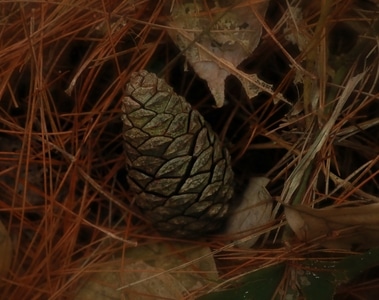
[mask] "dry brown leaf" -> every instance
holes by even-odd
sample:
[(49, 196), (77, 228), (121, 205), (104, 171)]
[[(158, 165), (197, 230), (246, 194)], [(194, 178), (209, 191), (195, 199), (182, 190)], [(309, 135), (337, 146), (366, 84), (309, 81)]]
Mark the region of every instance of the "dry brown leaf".
[[(299, 29), (298, 24), (304, 23), (303, 15), (301, 7), (293, 6), (289, 4), (287, 7), (288, 8), (284, 13), (283, 18), (288, 17), (292, 22), (285, 22), (284, 35), (285, 39), (298, 46), (301, 51), (307, 48), (310, 42), (310, 38)], [(303, 83), (303, 80), (298, 81)]]
[(122, 260), (121, 258), (109, 261), (104, 266), (99, 268), (98, 272), (89, 279), (78, 293), (75, 300), (98, 299), (121, 299), (121, 298), (142, 300), (147, 299), (182, 299), (184, 295), (188, 295), (190, 291), (200, 288), (205, 285), (212, 286), (218, 279), (218, 274), (212, 253), (209, 248), (178, 243), (159, 243), (127, 249)]
[(252, 177), (250, 180), (247, 188), (244, 193), (240, 204), (228, 221), (226, 233), (233, 235), (236, 239), (235, 241), (237, 246), (241, 248), (249, 248), (254, 245), (262, 233), (252, 232), (252, 230), (268, 223), (271, 219), (272, 205), (272, 200), (271, 196), (265, 187), (268, 183), (270, 179), (263, 177)]
[(8, 273), (12, 259), (12, 246), (10, 237), (6, 229), (1, 221), (0, 222), (0, 277), (4, 276)]
[[(121, 260), (116, 260), (109, 263), (99, 272), (92, 276), (80, 290), (74, 300), (105, 299), (122, 299), (126, 296), (126, 299), (147, 300), (160, 298), (169, 299), (180, 299), (182, 295), (186, 290), (172, 275), (163, 272), (164, 270), (153, 267), (142, 261), (137, 261), (126, 265), (122, 271), (120, 270)], [(138, 283), (123, 291), (116, 289), (123, 283), (134, 283)], [(151, 278), (152, 274), (160, 273), (158, 276)]]
[[(233, 68), (237, 67), (240, 63), (252, 53), (259, 43), (262, 31), (262, 27), (259, 21), (255, 16), (254, 11), (260, 15), (264, 15), (267, 9), (268, 1), (261, 1), (256, 3), (244, 5), (241, 3), (232, 8), (223, 8), (219, 7), (218, 3), (223, 1), (215, 1), (215, 7), (210, 9), (204, 7), (202, 1), (196, 1), (190, 0), (183, 3), (177, 3), (174, 7), (172, 13), (172, 19), (169, 23), (170, 27), (169, 33), (171, 37), (180, 50), (184, 52), (188, 61), (193, 67), (196, 73), (202, 78), (207, 81), (209, 87), (215, 99), (217, 107), (223, 106), (224, 102), (224, 82), (227, 76), (231, 74), (235, 75), (241, 80), (237, 73), (224, 65), (223, 61), (230, 63)], [(258, 92), (262, 91), (261, 87), (264, 86), (263, 90), (272, 92), (271, 86), (258, 79), (256, 76), (251, 76), (246, 74), (245, 79), (248, 78), (248, 81), (244, 80), (241, 81), (249, 97), (255, 96)]]
[(321, 240), (321, 244), (328, 248), (334, 248), (351, 249), (352, 247), (369, 248), (379, 245), (379, 203), (354, 207), (338, 207), (319, 209), (315, 209), (305, 206), (285, 206), (285, 212), (287, 221), (291, 228), (299, 239), (303, 241), (310, 241), (319, 237), (326, 237)]
[[(212, 252), (209, 247), (197, 246), (180, 243), (171, 243), (167, 242), (165, 243), (153, 244), (149, 246), (145, 246), (130, 248), (126, 256), (137, 259), (142, 259), (151, 265), (157, 268), (169, 271), (188, 291), (205, 285), (209, 286), (218, 280), (218, 273)], [(175, 255), (171, 253), (175, 251)], [(200, 271), (199, 273), (195, 271)]]

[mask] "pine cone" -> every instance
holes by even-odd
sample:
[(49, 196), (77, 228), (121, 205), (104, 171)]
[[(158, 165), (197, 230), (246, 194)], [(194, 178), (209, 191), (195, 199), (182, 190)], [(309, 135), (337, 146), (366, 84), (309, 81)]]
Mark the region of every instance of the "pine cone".
[(125, 96), (122, 100), (122, 107), (123, 135), (125, 143), (126, 162), (128, 173), (127, 177), (130, 188), (136, 195), (136, 203), (146, 216), (161, 233), (186, 238), (193, 238), (213, 231), (219, 228), (228, 211), (228, 202), (233, 194), (233, 174), (230, 161), (230, 156), (226, 149), (222, 147), (221, 142), (197, 110), (192, 109), (183, 97), (177, 95), (167, 83), (155, 75), (146, 71), (142, 71), (132, 74), (130, 81), (126, 86)]

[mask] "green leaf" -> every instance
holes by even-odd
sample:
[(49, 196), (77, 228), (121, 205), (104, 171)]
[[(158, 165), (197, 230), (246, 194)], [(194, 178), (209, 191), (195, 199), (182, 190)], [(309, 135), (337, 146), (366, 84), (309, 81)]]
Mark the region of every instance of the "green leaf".
[[(333, 300), (337, 287), (352, 280), (366, 270), (379, 264), (379, 249), (372, 249), (362, 254), (349, 256), (340, 260), (327, 261), (312, 259), (296, 265), (296, 267), (292, 264), (281, 264), (256, 271), (246, 276), (238, 282), (239, 286), (235, 288), (220, 292), (216, 292), (202, 296), (197, 300), (227, 300), (231, 299), (236, 300), (269, 300), (273, 299), (274, 293), (279, 290), (286, 291), (286, 295), (279, 297), (287, 299), (296, 299), (300, 297), (309, 300), (328, 299)], [(292, 274), (287, 280), (282, 281), (285, 270), (287, 275)], [(279, 287), (279, 283), (286, 283), (286, 287)]]
[(364, 271), (379, 264), (379, 249), (372, 249), (362, 254), (349, 256), (339, 261), (328, 261), (328, 262), (316, 260), (310, 260), (303, 263), (304, 270), (307, 270), (302, 274), (298, 276), (297, 280), (300, 284), (300, 288), (307, 300), (318, 299), (333, 299), (337, 287), (352, 280)]
[(216, 292), (202, 296), (197, 300), (231, 300), (229, 299), (237, 300), (241, 299), (248, 300), (268, 300), (272, 299), (274, 293), (281, 280), (284, 273), (285, 268), (285, 264), (281, 264), (270, 267), (256, 271), (246, 276), (239, 282), (240, 286), (233, 289), (228, 290), (220, 292)]

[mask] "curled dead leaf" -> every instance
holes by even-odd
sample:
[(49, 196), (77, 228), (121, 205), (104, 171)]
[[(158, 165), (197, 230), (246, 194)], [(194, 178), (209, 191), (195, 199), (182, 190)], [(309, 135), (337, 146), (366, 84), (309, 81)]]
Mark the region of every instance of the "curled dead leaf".
[(230, 218), (229, 218), (226, 229), (226, 233), (230, 234), (235, 238), (236, 246), (243, 248), (249, 248), (255, 244), (258, 239), (263, 233), (256, 230), (254, 230), (268, 223), (271, 219), (272, 205), (271, 196), (265, 187), (269, 181), (269, 179), (264, 177), (252, 177), (242, 197), (241, 202), (235, 210)]
[(299, 239), (308, 242), (320, 238), (321, 245), (328, 248), (350, 249), (359, 247), (364, 249), (374, 247), (379, 245), (379, 203), (354, 207), (338, 207), (319, 209), (315, 209), (305, 206), (285, 206), (285, 213), (289, 225)]

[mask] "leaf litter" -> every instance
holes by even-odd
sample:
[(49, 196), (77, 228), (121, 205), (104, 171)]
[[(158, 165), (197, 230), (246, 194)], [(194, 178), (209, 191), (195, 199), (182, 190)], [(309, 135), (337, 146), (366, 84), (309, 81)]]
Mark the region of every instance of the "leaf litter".
[(209, 248), (195, 245), (189, 245), (181, 243), (167, 242), (168, 243), (163, 243), (135, 247), (126, 250), (124, 254), (106, 263), (98, 268), (96, 273), (88, 279), (80, 290), (75, 300), (96, 299), (103, 299), (104, 295), (110, 298), (115, 298), (125, 297), (128, 299), (134, 299), (143, 300), (158, 297), (170, 299), (179, 299), (185, 296), (189, 296), (193, 290), (213, 286), (218, 279), (218, 273), (213, 256)]
[[(161, 23), (155, 25), (155, 19), (158, 15), (147, 10), (148, 18), (140, 18), (132, 16), (130, 12), (142, 12), (146, 1), (135, 1), (126, 8), (118, 7), (114, 10), (107, 2), (90, 2), (101, 7), (95, 14), (100, 18), (93, 18), (95, 12), (82, 9), (80, 4), (69, 1), (64, 8), (68, 13), (62, 16), (58, 14), (65, 11), (58, 3), (49, 3), (39, 8), (37, 3), (30, 15), (27, 8), (24, 12), (25, 16), (13, 24), (14, 28), (31, 28), (30, 37), (14, 34), (15, 38), (5, 39), (3, 53), (6, 80), (14, 73), (24, 86), (40, 86), (39, 82), (44, 82), (43, 89), (49, 96), (52, 86), (54, 90), (64, 86), (71, 96), (63, 99), (75, 102), (75, 109), (71, 110), (70, 105), (62, 112), (58, 106), (55, 112), (45, 110), (44, 106), (38, 107), (43, 113), (39, 115), (32, 112), (27, 118), (37, 119), (42, 116), (48, 115), (49, 119), (57, 122), (58, 126), (51, 126), (55, 130), (50, 131), (51, 124), (45, 124), (42, 119), (42, 130), (40, 126), (24, 125), (24, 118), (13, 114), (7, 102), (12, 102), (15, 107), (22, 106), (26, 103), (28, 108), (35, 108), (36, 103), (48, 102), (52, 104), (58, 104), (60, 98), (55, 96), (47, 99), (39, 97), (39, 90), (28, 90), (19, 97), (18, 91), (18, 83), (12, 79), (3, 81), (1, 90), (2, 94), (1, 103), (2, 107), (1, 126), (2, 133), (18, 135), (18, 140), (28, 139), (41, 141), (45, 148), (39, 150), (39, 163), (47, 165), (52, 163), (42, 158), (52, 150), (62, 149), (69, 159), (64, 161), (74, 172), (67, 172), (67, 176), (56, 179), (64, 181), (69, 177), (72, 182), (69, 197), (62, 203), (54, 201), (49, 189), (45, 190), (46, 194), (45, 201), (40, 205), (31, 208), (39, 213), (24, 213), (29, 207), (12, 202), (12, 207), (8, 207), (8, 199), (2, 201), (3, 223), (7, 225), (6, 231), (12, 233), (12, 239), (18, 239), (15, 259), (8, 282), (10, 286), (5, 286), (4, 295), (15, 298), (20, 295), (46, 298), (52, 295), (51, 299), (55, 299), (65, 293), (72, 293), (75, 289), (75, 284), (89, 273), (109, 272), (108, 268), (101, 269), (101, 258), (112, 256), (105, 264), (111, 266), (112, 272), (116, 270), (122, 273), (124, 262), (130, 263), (130, 268), (124, 273), (135, 273), (142, 272), (141, 277), (129, 279), (131, 283), (147, 281), (155, 277), (159, 279), (159, 274), (170, 273), (167, 278), (161, 277), (157, 284), (166, 285), (177, 285), (174, 276), (167, 269), (175, 272), (186, 265), (181, 263), (172, 267), (161, 265), (157, 265), (138, 256), (129, 258), (130, 252), (121, 254), (122, 260), (118, 260), (118, 256), (113, 252), (119, 248), (119, 239), (113, 238), (118, 235), (133, 240), (133, 245), (137, 245), (133, 237), (137, 234), (139, 243), (155, 243), (157, 238), (143, 222), (131, 222), (138, 218), (132, 219), (126, 204), (129, 199), (125, 199), (125, 193), (118, 194), (121, 189), (116, 180), (108, 180), (116, 177), (117, 166), (122, 165), (122, 160), (108, 154), (104, 155), (104, 145), (108, 145), (109, 139), (101, 140), (101, 132), (108, 132), (111, 141), (118, 141), (117, 126), (108, 131), (104, 125), (118, 119), (118, 107), (111, 106), (110, 103), (114, 104), (115, 95), (119, 94), (130, 73), (144, 67), (154, 51), (145, 49), (154, 49), (160, 43), (161, 39), (154, 39), (145, 40), (146, 36), (144, 32), (149, 32), (151, 28), (162, 28)], [(369, 198), (370, 189), (365, 189), (364, 182), (370, 180), (374, 182), (371, 186), (376, 184), (375, 171), (367, 178), (357, 176), (350, 177), (351, 173), (340, 174), (338, 167), (342, 166), (341, 157), (334, 157), (333, 150), (350, 142), (360, 153), (363, 145), (365, 150), (370, 150), (369, 155), (377, 156), (377, 141), (375, 133), (377, 124), (377, 117), (370, 119), (371, 109), (370, 105), (376, 100), (377, 91), (358, 84), (372, 76), (368, 72), (360, 82), (353, 74), (361, 73), (361, 68), (352, 68), (345, 78), (352, 78), (337, 83), (327, 75), (333, 77), (337, 70), (318, 72), (324, 67), (329, 67), (327, 62), (323, 60), (327, 56), (325, 44), (322, 36), (313, 35), (316, 26), (328, 30), (330, 23), (341, 22), (330, 13), (330, 20), (324, 21), (321, 17), (325, 15), (322, 8), (313, 5), (310, 11), (303, 7), (299, 10), (294, 10), (292, 4), (296, 2), (296, 8), (300, 2), (294, 1), (286, 1), (287, 9), (283, 6), (283, 17), (286, 23), (290, 17), (294, 24), (287, 26), (284, 38), (280, 29), (280, 22), (273, 28), (262, 22), (255, 27), (259, 33), (250, 43), (244, 43), (245, 37), (234, 33), (243, 31), (241, 24), (235, 21), (237, 13), (239, 7), (253, 7), (255, 1), (244, 1), (226, 9), (222, 6), (204, 7), (213, 1), (191, 1), (196, 6), (187, 10), (187, 22), (191, 19), (195, 22), (199, 21), (198, 27), (191, 27), (191, 24), (181, 24), (179, 18), (175, 19), (175, 15), (171, 15), (171, 22), (179, 22), (178, 24), (170, 23), (170, 31), (177, 34), (177, 39), (183, 44), (178, 46), (186, 55), (194, 49), (193, 53), (206, 62), (205, 69), (213, 70), (211, 76), (217, 78), (218, 87), (210, 86), (219, 107), (224, 104), (223, 88), (225, 76), (231, 74), (241, 81), (249, 97), (253, 97), (262, 90), (273, 95), (272, 85), (259, 79), (259, 74), (249, 75), (237, 69), (246, 52), (250, 54), (255, 51), (255, 43), (261, 39), (262, 33), (262, 23), (267, 33), (266, 40), (271, 38), (276, 41), (279, 48), (285, 55), (291, 53), (287, 59), (293, 69), (304, 71), (297, 67), (306, 64), (309, 58), (307, 51), (313, 52), (308, 47), (308, 42), (315, 40), (314, 48), (319, 60), (315, 59), (315, 68), (304, 67), (308, 72), (299, 72), (295, 74), (301, 79), (297, 81), (289, 76), (281, 82), (272, 81), (283, 85), (284, 80), (295, 81), (303, 85), (308, 81), (313, 82), (308, 92), (309, 106), (304, 105), (300, 86), (298, 98), (293, 99), (300, 107), (293, 116), (292, 128), (298, 135), (291, 136), (296, 138), (300, 136), (306, 141), (303, 147), (303, 141), (292, 139), (289, 143), (285, 138), (283, 131), (276, 133), (274, 128), (269, 127), (273, 124), (264, 123), (265, 114), (260, 115), (260, 111), (250, 110), (250, 105), (255, 106), (255, 101), (249, 101), (247, 105), (238, 102), (249, 114), (245, 121), (249, 123), (249, 134), (257, 128), (258, 135), (269, 140), (265, 145), (259, 143), (252, 134), (248, 144), (244, 145), (246, 149), (257, 148), (268, 145), (274, 148), (281, 148), (288, 151), (282, 165), (277, 166), (278, 174), (274, 174), (280, 179), (272, 180), (267, 188), (271, 192), (274, 185), (273, 200), (278, 199), (284, 181), (283, 199), (279, 201), (280, 209), (274, 211), (276, 224), (266, 229), (272, 232), (278, 227), (282, 228), (286, 223), (281, 212), (282, 200), (287, 205), (304, 203), (304, 205), (284, 208), (288, 220), (298, 224), (292, 225), (300, 241), (284, 239), (285, 247), (281, 246), (280, 233), (277, 234), (278, 239), (272, 247), (265, 249), (261, 249), (257, 246), (249, 249), (235, 249), (234, 247), (240, 240), (229, 244), (231, 248), (223, 248), (219, 243), (223, 241), (216, 239), (210, 244), (217, 249), (222, 249), (223, 253), (217, 252), (205, 246), (207, 255), (195, 252), (196, 256), (208, 255), (220, 263), (221, 277), (216, 276), (217, 269), (201, 268), (197, 266), (189, 272), (202, 274), (203, 270), (208, 270), (215, 276), (203, 285), (194, 280), (194, 285), (185, 286), (180, 278), (178, 285), (178, 292), (182, 291), (182, 287), (189, 290), (199, 285), (203, 293), (208, 287), (215, 288), (210, 282), (219, 280), (224, 287), (229, 284), (233, 284), (232, 280), (236, 277), (260, 268), (264, 270), (270, 265), (275, 265), (286, 260), (291, 265), (309, 255), (315, 255), (315, 249), (322, 254), (318, 246), (333, 247), (331, 251), (325, 250), (323, 258), (328, 255), (336, 255), (342, 252), (340, 248), (362, 246), (369, 238), (374, 244), (378, 242), (374, 235), (377, 229), (377, 219), (369, 214), (377, 210), (375, 206), (368, 205), (366, 208), (358, 209), (359, 203), (348, 197), (349, 194), (359, 198), (358, 193), (362, 187), (359, 196)], [(91, 46), (83, 52), (86, 52), (82, 62), (80, 57), (76, 58), (77, 64), (73, 65), (65, 63), (62, 59), (61, 52), (55, 57), (56, 51), (47, 51), (55, 60), (49, 62), (49, 74), (59, 74), (52, 79), (39, 72), (31, 74), (23, 72), (30, 64), (34, 72), (40, 69), (40, 62), (44, 61), (43, 52), (36, 53), (37, 60), (31, 60), (31, 56), (24, 55), (27, 51), (41, 49), (55, 43), (55, 39), (60, 39), (60, 34), (68, 40), (56, 44), (56, 49), (65, 49), (72, 41), (79, 40)], [(319, 173), (325, 177), (325, 183), (329, 180), (336, 184), (341, 192), (332, 198), (328, 198), (337, 188), (330, 193), (327, 186), (320, 197), (331, 202), (352, 203), (358, 205), (352, 209), (346, 206), (328, 207), (321, 209), (315, 209), (308, 206), (317, 203), (318, 182), (310, 180), (313, 175), (321, 182), (324, 178)], [(97, 73), (106, 61), (114, 63), (118, 72), (117, 84), (111, 85), (106, 84), (112, 93), (108, 97), (106, 93), (102, 94), (101, 89), (102, 84), (97, 85), (96, 74), (100, 74), (100, 82), (107, 78), (103, 73)], [(126, 215), (127, 226), (117, 224), (117, 230), (112, 227), (111, 214), (121, 208), (127, 211)], [(296, 52), (288, 52), (284, 40), (292, 30), (296, 30), (296, 36), (294, 41), (302, 53), (298, 58)], [(340, 92), (327, 106), (338, 105), (329, 110), (329, 115), (320, 110), (324, 107), (323, 98), (330, 87)], [(88, 19), (100, 22), (104, 37), (97, 34), (95, 39), (88, 32)], [(55, 21), (51, 24), (43, 23), (51, 18), (48, 8), (53, 8), (57, 16), (54, 20), (68, 20), (69, 14), (75, 16), (75, 22), (68, 23)], [(110, 282), (103, 278), (94, 279), (98, 282), (103, 281), (114, 288), (122, 286), (122, 280), (118, 277), (111, 277)], [(110, 246), (102, 252), (93, 251), (94, 247), (99, 241), (104, 239), (104, 234)], [(94, 217), (89, 214), (93, 205), (100, 204), (104, 213)], [(122, 53), (128, 52), (132, 53), (134, 49), (133, 59), (126, 64), (121, 64)], [(118, 36), (113, 28), (113, 19), (121, 17), (121, 32)], [(220, 52), (227, 52), (234, 48), (239, 49), (236, 56), (229, 60), (227, 56), (221, 57)], [(113, 211), (108, 210), (103, 200), (105, 194), (107, 200), (118, 208)], [(66, 233), (75, 222), (76, 229), (81, 228), (79, 238), (72, 232)], [(312, 128), (304, 126), (296, 126), (301, 124), (300, 120), (309, 118), (312, 122)], [(329, 169), (334, 159), (336, 163), (336, 177)], [(116, 46), (120, 41), (129, 48), (119, 51)], [(165, 249), (164, 253), (172, 255), (176, 250), (171, 246)], [(94, 260), (86, 268), (82, 268), (82, 257), (87, 261)], [(16, 60), (12, 64), (11, 57), (21, 57), (24, 64), (19, 64)], [(130, 20), (144, 27), (142, 33), (139, 28), (131, 26)], [(342, 154), (342, 158), (349, 157), (344, 150), (337, 149), (337, 154)], [(365, 135), (367, 133), (375, 137), (372, 144)], [(178, 298), (178, 294), (164, 294), (164, 297)], [(336, 107), (339, 111), (340, 120), (332, 112)], [(44, 212), (47, 217), (39, 221), (40, 211)], [(301, 272), (304, 266), (300, 265), (299, 275), (306, 276), (307, 272)], [(171, 1), (174, 7), (186, 1)], [(335, 12), (340, 13), (339, 7), (340, 3), (335, 2)], [(47, 18), (41, 20), (35, 12), (40, 12)], [(83, 235), (92, 236), (89, 240), (81, 240)], [(299, 280), (299, 284), (307, 285), (308, 280)], [(29, 161), (27, 167), (30, 171), (34, 161)], [(349, 251), (342, 251), (343, 255), (349, 255), (354, 253)], [(187, 256), (186, 260), (193, 262), (196, 258)], [(257, 14), (263, 17), (266, 13), (266, 9)], [(367, 111), (359, 111), (364, 106), (370, 107)], [(209, 39), (203, 45), (202, 35)], [(307, 188), (307, 194), (299, 192), (303, 188)], [(82, 149), (87, 149), (91, 150), (79, 155)], [(371, 72), (375, 73), (375, 64), (372, 64)], [(25, 239), (24, 234), (35, 238), (31, 239)], [(373, 48), (373, 56), (377, 55), (377, 49)], [(13, 183), (9, 185), (9, 189), (17, 187)], [(368, 166), (365, 171), (369, 174), (371, 166)], [(272, 118), (275, 112), (270, 112), (268, 117)], [(370, 199), (376, 201), (374, 192)], [(10, 47), (15, 40), (17, 47)], [(87, 20), (83, 20), (82, 16), (85, 12)], [(365, 38), (366, 34), (362, 32), (359, 36)], [(366, 97), (361, 103), (358, 97)], [(360, 10), (360, 14), (364, 15), (367, 11)], [(85, 110), (87, 104), (93, 109)], [(137, 247), (144, 256), (146, 252)], [(4, 32), (9, 35), (9, 31), (4, 27)], [(23, 171), (22, 167), (18, 166), (21, 175)], [(369, 216), (366, 224), (365, 213)], [(266, 230), (254, 229), (261, 233)], [(352, 140), (362, 139), (362, 143)], [(281, 282), (286, 282), (286, 274)], [(109, 212), (106, 221), (103, 217)], [(94, 30), (98, 32), (99, 23)], [(149, 38), (157, 37), (153, 33)], [(54, 66), (58, 60), (60, 66)], [(93, 88), (97, 93), (89, 92)], [(123, 205), (116, 204), (124, 200)], [(231, 20), (231, 27), (226, 25)], [(343, 122), (348, 127), (341, 127)], [(352, 161), (346, 160), (348, 166)], [(13, 176), (12, 172), (7, 171), (9, 175)], [(256, 218), (250, 215), (245, 218)], [(255, 285), (252, 294), (257, 290)], [(48, 31), (51, 27), (56, 31)], [(354, 105), (350, 100), (354, 101), (358, 107)], [(68, 102), (62, 101), (66, 107)], [(278, 129), (286, 129), (286, 125)], [(109, 161), (117, 161), (114, 165)], [(60, 210), (67, 213), (61, 215)], [(34, 147), (29, 142), (28, 147)], [(202, 24), (199, 20), (206, 20)], [(367, 59), (367, 66), (371, 61)], [(372, 87), (378, 85), (373, 82)], [(132, 288), (132, 284), (125, 289)], [(340, 101), (345, 102), (338, 106)], [(275, 133), (270, 135), (264, 132)], [(371, 158), (374, 164), (376, 159)], [(53, 236), (54, 242), (49, 238)], [(271, 277), (266, 274), (264, 278)], [(245, 143), (241, 138), (240, 143)], [(42, 203), (38, 200), (35, 204)], [(271, 287), (271, 292), (276, 287)], [(217, 2), (223, 4), (223, 0)], [(256, 26), (249, 23), (248, 26)], [(251, 87), (245, 86), (251, 83)], [(281, 91), (286, 92), (285, 87)], [(343, 198), (337, 198), (342, 194)], [(226, 19), (222, 18), (225, 13)], [(258, 131), (265, 126), (264, 130)], [(340, 58), (345, 59), (342, 54)], [(102, 150), (97, 153), (98, 148)], [(337, 182), (342, 180), (343, 184)], [(32, 236), (33, 230), (36, 234)], [(190, 291), (188, 298), (192, 295)], [(3, 164), (8, 165), (9, 161)], [(48, 127), (48, 132), (44, 131)], [(247, 83), (242, 82), (246, 79)], [(26, 180), (34, 179), (31, 177)]]
[(257, 230), (270, 222), (273, 218), (272, 213), (272, 198), (271, 196), (265, 187), (268, 183), (270, 179), (263, 177), (252, 177), (249, 181), (248, 185), (243, 194), (241, 201), (233, 211), (228, 221), (225, 232), (227, 234), (233, 236), (233, 241), (237, 247), (248, 249), (254, 245), (262, 234)]
[(314, 209), (310, 207), (300, 205), (296, 206), (285, 206), (285, 212), (288, 223), (299, 239), (306, 242), (316, 242), (327, 248), (340, 249), (366, 249), (379, 246), (379, 203), (370, 204), (353, 207), (331, 207), (320, 209)]
[[(271, 85), (258, 78), (256, 74), (249, 75), (235, 68), (252, 53), (260, 41), (262, 30), (262, 26), (255, 13), (265, 16), (269, 1), (260, 1), (256, 3), (237, 2), (232, 8), (222, 8), (215, 0), (216, 5), (212, 8), (205, 7), (201, 1), (197, 2), (190, 0), (173, 6), (171, 17), (169, 34), (177, 46), (184, 54), (189, 63), (198, 75), (206, 81), (215, 100), (217, 108), (223, 106), (225, 101), (224, 94), (225, 80), (231, 73), (239, 79), (247, 94), (251, 99), (263, 90), (273, 96), (274, 92)], [(276, 96), (283, 99), (282, 94)]]

